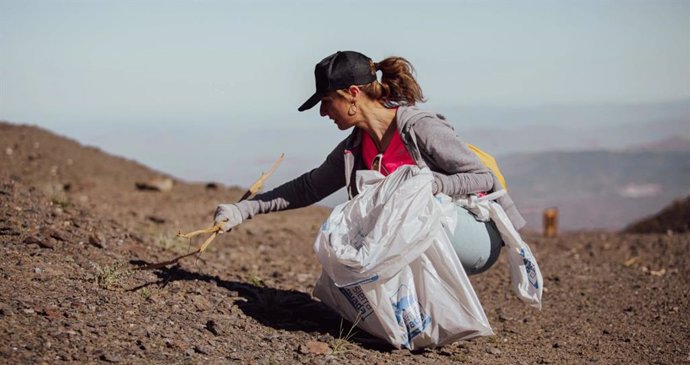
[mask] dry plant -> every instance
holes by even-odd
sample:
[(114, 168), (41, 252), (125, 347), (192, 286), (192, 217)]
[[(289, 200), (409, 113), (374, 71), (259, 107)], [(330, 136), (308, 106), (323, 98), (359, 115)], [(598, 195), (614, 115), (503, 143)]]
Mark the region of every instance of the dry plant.
[[(222, 234), (224, 232), (223, 228), (224, 223), (220, 223), (205, 229), (199, 230), (184, 234), (180, 232), (177, 233), (177, 237), (188, 238), (190, 239), (196, 235), (207, 234), (212, 234), (197, 249), (186, 254), (181, 255), (170, 260), (148, 265), (138, 268), (138, 270), (152, 270), (168, 266), (176, 263), (182, 259), (191, 256), (202, 253), (210, 244), (218, 234)], [(262, 173), (258, 179), (239, 200), (240, 202), (254, 196), (257, 192), (261, 190), (265, 182), (276, 170), (284, 158), (284, 154), (281, 154), (268, 172)]]
[(114, 285), (118, 285), (123, 279), (129, 276), (133, 273), (131, 270), (122, 270), (123, 264), (120, 262), (116, 262), (112, 264), (102, 267), (100, 265), (94, 264), (93, 265), (96, 271), (95, 282), (102, 288), (107, 289), (111, 289)]
[(266, 287), (266, 285), (262, 279), (257, 275), (250, 275), (249, 280), (248, 278), (248, 283), (256, 287)]
[(140, 295), (145, 299), (149, 299), (151, 295), (151, 294), (150, 290), (146, 287), (145, 287), (140, 290)]
[(334, 339), (331, 344), (332, 354), (335, 355), (346, 353), (348, 351), (347, 348), (351, 339), (358, 332), (354, 331), (361, 318), (359, 311), (354, 321), (352, 324), (346, 334), (344, 334), (343, 322), (343, 318), (341, 317), (339, 329), (339, 334), (338, 338)]
[(154, 232), (146, 235), (152, 237), (151, 241), (154, 246), (161, 247), (166, 250), (176, 253), (180, 254), (184, 253), (189, 252), (190, 243), (179, 240), (176, 235), (156, 230), (151, 232)]

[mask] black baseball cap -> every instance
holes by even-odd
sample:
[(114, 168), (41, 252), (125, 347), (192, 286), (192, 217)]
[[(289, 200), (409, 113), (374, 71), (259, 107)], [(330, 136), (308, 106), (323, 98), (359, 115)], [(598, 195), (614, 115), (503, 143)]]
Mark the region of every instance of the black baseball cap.
[(316, 82), (316, 91), (303, 105), (298, 108), (300, 112), (310, 109), (316, 105), (327, 92), (347, 88), (352, 85), (363, 85), (368, 84), (376, 80), (376, 74), (371, 65), (371, 59), (360, 53), (352, 51), (338, 51), (316, 64), (314, 73)]

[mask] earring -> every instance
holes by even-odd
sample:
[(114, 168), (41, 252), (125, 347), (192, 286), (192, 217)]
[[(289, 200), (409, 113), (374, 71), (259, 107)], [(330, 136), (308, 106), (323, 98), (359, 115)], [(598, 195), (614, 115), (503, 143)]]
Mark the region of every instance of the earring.
[(354, 116), (357, 112), (358, 111), (357, 106), (355, 102), (352, 102), (349, 109), (348, 110), (348, 116)]

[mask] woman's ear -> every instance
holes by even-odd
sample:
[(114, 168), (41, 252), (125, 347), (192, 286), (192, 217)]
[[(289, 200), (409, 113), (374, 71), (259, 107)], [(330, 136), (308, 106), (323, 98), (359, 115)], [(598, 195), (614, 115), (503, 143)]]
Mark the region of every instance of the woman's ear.
[(348, 91), (348, 95), (349, 93), (351, 97), (356, 100), (359, 96), (361, 92), (361, 90), (358, 86), (354, 85), (352, 85), (347, 89)]

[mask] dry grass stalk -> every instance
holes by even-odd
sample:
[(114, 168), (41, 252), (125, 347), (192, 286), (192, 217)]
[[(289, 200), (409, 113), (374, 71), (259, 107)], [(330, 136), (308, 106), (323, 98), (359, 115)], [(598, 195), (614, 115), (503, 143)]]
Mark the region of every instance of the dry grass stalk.
[[(195, 250), (189, 253), (181, 255), (170, 260), (139, 267), (138, 270), (153, 270), (172, 265), (187, 257), (202, 253), (207, 248), (217, 235), (223, 233), (223, 223), (220, 223), (208, 228), (195, 231), (188, 233), (177, 232), (177, 237), (188, 238), (203, 234), (212, 234), (204, 242), (204, 243)], [(251, 198), (259, 191), (262, 189), (265, 182), (276, 170), (284, 158), (284, 154), (282, 154), (274, 163), (269, 171), (262, 173), (255, 183), (250, 186), (250, 187), (239, 200), (238, 202)]]

